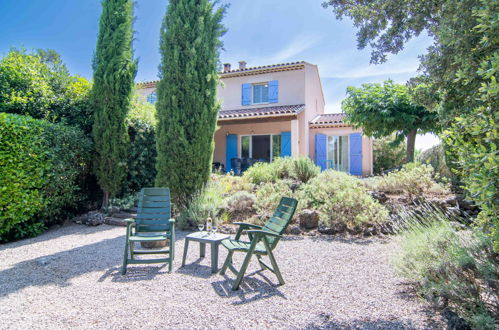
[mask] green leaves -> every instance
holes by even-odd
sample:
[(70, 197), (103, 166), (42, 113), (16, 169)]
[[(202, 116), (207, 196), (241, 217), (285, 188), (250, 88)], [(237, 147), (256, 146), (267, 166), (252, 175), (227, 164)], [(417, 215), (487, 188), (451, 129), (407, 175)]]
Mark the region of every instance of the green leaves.
[(94, 121), (92, 132), (96, 150), (95, 169), (99, 184), (105, 193), (104, 204), (107, 203), (107, 195), (115, 195), (121, 191), (127, 173), (126, 168), (128, 153), (128, 135), (126, 123), (126, 117), (131, 105), (137, 62), (133, 60), (132, 42), (133, 38), (133, 0), (104, 0), (102, 4), (102, 13), (100, 19), (98, 41), (93, 65), (94, 69), (94, 83), (92, 91), (92, 103), (95, 109), (94, 114)]
[[(68, 210), (75, 207), (84, 197), (79, 192), (81, 183), (88, 170), (92, 148), (91, 141), (78, 129), (61, 125), (51, 124), (46, 121), (33, 119), (27, 116), (0, 113), (0, 237), (8, 233), (15, 238), (21, 238), (22, 232), (31, 233), (38, 232), (43, 225), (55, 222)], [(19, 224), (29, 222), (29, 226), (19, 227), (23, 231), (17, 231)]]
[(206, 0), (196, 1), (178, 0), (169, 2), (167, 13), (164, 18), (161, 30), (160, 50), (162, 57), (159, 75), (161, 79), (157, 86), (158, 99), (156, 104), (158, 125), (156, 130), (158, 155), (156, 167), (157, 171), (156, 185), (170, 188), (177, 205), (185, 205), (195, 193), (201, 190), (208, 180), (211, 169), (212, 156), (214, 147), (213, 138), (215, 130), (219, 105), (216, 95), (218, 80), (217, 66), (219, 49), (221, 45), (219, 38), (225, 30), (221, 24), (226, 7), (214, 8), (214, 2)]

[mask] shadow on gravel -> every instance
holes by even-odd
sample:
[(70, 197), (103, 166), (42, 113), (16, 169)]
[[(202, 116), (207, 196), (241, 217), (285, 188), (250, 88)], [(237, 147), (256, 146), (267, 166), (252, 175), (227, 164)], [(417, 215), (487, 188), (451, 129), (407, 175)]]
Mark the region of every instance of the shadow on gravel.
[(406, 322), (394, 320), (355, 320), (346, 322), (342, 321), (329, 320), (325, 321), (307, 325), (304, 329), (356, 329), (367, 329), (371, 330), (380, 329), (398, 329), (402, 330), (413, 329), (418, 329), (420, 328), (409, 322)]
[(211, 274), (211, 267), (206, 265), (201, 265), (200, 262), (206, 258), (198, 258), (197, 260), (182, 267), (177, 269), (176, 272), (181, 274), (202, 278), (208, 278), (215, 274)]
[(283, 241), (298, 241), (302, 240), (309, 239), (315, 242), (338, 242), (347, 244), (364, 245), (368, 245), (376, 243), (385, 242), (389, 240), (377, 237), (373, 238), (366, 237), (366, 238), (362, 237), (342, 236), (299, 236), (287, 235), (282, 238)]
[[(72, 278), (93, 272), (104, 272), (98, 281), (102, 282), (109, 277), (115, 282), (128, 282), (150, 280), (159, 275), (168, 274), (167, 269), (162, 264), (143, 266), (130, 265), (126, 275), (121, 275), (121, 269), (125, 239), (125, 228), (123, 228), (123, 235), (113, 238), (105, 239), (89, 244), (20, 262), (7, 269), (0, 271), (0, 297), (22, 290), (26, 287), (56, 285), (62, 287), (69, 286)], [(111, 226), (103, 225), (95, 227), (89, 227), (78, 225), (73, 225), (43, 234), (36, 238), (7, 244), (9, 248), (15, 248), (25, 245), (66, 236), (73, 234), (86, 235), (117, 228)], [(182, 232), (179, 232), (176, 242), (186, 235)], [(78, 239), (69, 237), (66, 239)]]
[[(234, 305), (240, 305), (277, 296), (286, 299), (285, 295), (278, 290), (278, 285), (272, 283), (266, 276), (262, 274), (261, 270), (246, 275), (241, 283), (239, 290), (233, 291), (232, 286), (236, 276), (230, 277), (224, 274), (224, 280), (213, 282), (211, 283), (214, 290), (218, 295), (224, 298), (239, 298), (239, 300), (232, 303)], [(256, 278), (255, 275), (259, 275), (263, 280)]]
[(167, 275), (168, 273), (167, 264), (158, 264), (156, 265), (151, 265), (139, 267), (134, 265), (128, 267), (126, 275), (121, 274), (122, 267), (115, 267), (108, 270), (99, 278), (98, 282), (104, 282), (107, 278), (111, 278), (111, 282), (123, 283), (127, 283), (132, 282), (153, 280), (156, 276)]

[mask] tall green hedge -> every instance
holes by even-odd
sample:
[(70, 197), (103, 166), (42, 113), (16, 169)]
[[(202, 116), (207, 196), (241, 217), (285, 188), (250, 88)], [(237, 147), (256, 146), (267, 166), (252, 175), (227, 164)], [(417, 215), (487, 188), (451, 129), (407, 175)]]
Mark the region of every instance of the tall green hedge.
[(88, 171), (91, 158), (92, 144), (80, 129), (59, 124), (52, 124), (44, 120), (37, 120), (30, 117), (4, 113), (0, 113), (0, 240), (20, 238), (24, 235), (19, 231), (23, 224), (29, 223), (40, 228), (40, 224), (51, 224), (65, 217), (66, 213), (73, 211), (85, 197), (81, 190), (85, 176)]

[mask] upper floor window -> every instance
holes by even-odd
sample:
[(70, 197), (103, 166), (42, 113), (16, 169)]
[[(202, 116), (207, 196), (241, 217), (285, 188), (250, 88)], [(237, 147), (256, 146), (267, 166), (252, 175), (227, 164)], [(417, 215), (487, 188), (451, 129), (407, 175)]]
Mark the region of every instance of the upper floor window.
[(269, 95), (268, 87), (268, 83), (263, 83), (261, 84), (254, 84), (253, 87), (253, 104), (264, 103), (268, 103)]
[(242, 83), (242, 99), (241, 104), (244, 105), (258, 104), (273, 103), (278, 103), (279, 88), (277, 80), (272, 80), (267, 82), (251, 84), (252, 83)]
[(151, 93), (147, 96), (147, 102), (152, 103), (150, 104), (155, 104), (157, 99), (157, 95), (155, 91)]

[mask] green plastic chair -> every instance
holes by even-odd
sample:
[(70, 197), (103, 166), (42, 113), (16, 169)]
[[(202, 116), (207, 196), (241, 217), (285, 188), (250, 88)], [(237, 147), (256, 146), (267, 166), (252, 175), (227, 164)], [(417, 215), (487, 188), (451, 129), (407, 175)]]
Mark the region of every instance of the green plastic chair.
[[(234, 239), (227, 239), (222, 241), (221, 244), (228, 249), (228, 255), (219, 274), (224, 275), (227, 269), (231, 270), (237, 276), (232, 288), (233, 291), (238, 289), (253, 254), (257, 256), (258, 261), (263, 270), (268, 269), (276, 275), (281, 285), (285, 283), (279, 269), (272, 251), (274, 250), (292, 219), (298, 203), (294, 198), (283, 197), (273, 215), (265, 225), (261, 226), (240, 222), (236, 222), (239, 228)], [(242, 265), (239, 271), (233, 266), (232, 257), (234, 252), (245, 252), (246, 256)], [(247, 233), (250, 241), (245, 241), (239, 240), (243, 231)], [(268, 256), (270, 260), (272, 267), (266, 264), (261, 260), (262, 256)]]
[[(134, 264), (169, 263), (169, 272), (172, 271), (174, 256), (175, 232), (175, 220), (171, 218), (171, 211), (170, 192), (168, 188), (143, 188), (139, 194), (139, 201), (137, 215), (136, 219), (127, 219), (126, 238), (122, 271), (122, 275), (126, 274), (128, 264)], [(169, 250), (135, 250), (134, 245), (137, 242), (152, 242), (164, 241), (169, 240)], [(163, 254), (167, 254), (168, 258), (144, 259), (136, 259), (135, 255), (145, 255), (148, 254), (152, 255)]]

